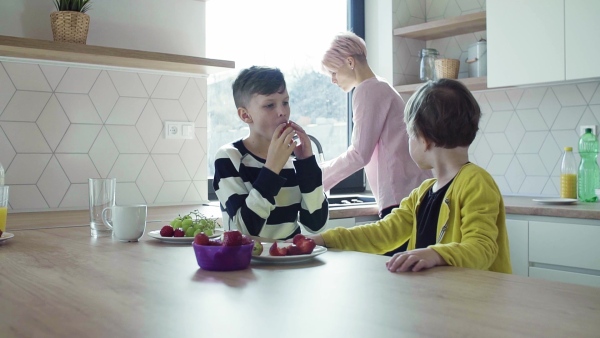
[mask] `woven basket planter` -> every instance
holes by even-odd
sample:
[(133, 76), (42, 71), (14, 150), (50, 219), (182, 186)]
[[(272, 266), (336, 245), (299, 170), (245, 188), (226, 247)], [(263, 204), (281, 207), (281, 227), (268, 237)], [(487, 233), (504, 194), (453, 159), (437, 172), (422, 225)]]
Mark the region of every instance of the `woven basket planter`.
[(435, 66), (437, 78), (442, 78), (457, 79), (459, 71), (460, 64), (460, 60), (456, 59), (435, 59)]
[(73, 43), (86, 44), (89, 27), (90, 19), (89, 15), (80, 12), (70, 11), (55, 11), (50, 14), (53, 37), (54, 41), (67, 42)]

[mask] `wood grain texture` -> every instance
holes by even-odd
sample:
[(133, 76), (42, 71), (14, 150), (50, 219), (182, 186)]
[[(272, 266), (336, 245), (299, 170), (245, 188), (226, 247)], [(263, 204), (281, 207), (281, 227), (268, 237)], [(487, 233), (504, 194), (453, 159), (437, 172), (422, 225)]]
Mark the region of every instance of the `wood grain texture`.
[[(466, 78), (455, 79), (462, 83), (471, 91), (476, 91), (483, 90), (487, 89), (487, 78), (485, 75), (484, 77)], [(395, 86), (396, 91), (400, 93), (413, 93), (425, 83), (414, 83), (416, 84), (401, 85)]]
[(427, 22), (420, 24), (403, 27), (394, 29), (394, 35), (402, 37), (423, 40), (427, 40), (438, 39), (458, 35), (482, 31), (486, 30), (486, 13), (485, 11), (455, 17)]
[[(89, 226), (90, 218), (88, 210), (73, 210), (71, 211), (49, 211), (37, 212), (9, 213), (7, 219), (7, 231), (47, 228), (60, 227)], [(168, 223), (173, 219), (179, 215), (184, 215), (196, 209), (206, 216), (213, 218), (221, 218), (221, 212), (219, 207), (200, 205), (182, 205), (180, 206), (160, 206), (148, 208), (147, 221), (160, 223), (164, 222)]]
[(235, 272), (212, 272), (198, 269), (191, 245), (166, 244), (145, 236), (139, 243), (121, 243), (108, 238), (93, 239), (84, 227), (16, 231), (14, 238), (0, 244), (0, 337), (111, 337), (373, 337), (463, 337), (467, 336), (506, 337), (597, 337), (600, 327), (600, 289), (490, 272), (450, 267), (435, 268), (421, 273), (393, 274), (384, 268), (387, 257), (362, 253), (330, 251), (308, 262), (290, 265), (251, 264), (251, 268)]
[(235, 63), (231, 61), (181, 55), (106, 47), (24, 38), (0, 35), (0, 56), (45, 60), (120, 67), (192, 74), (212, 74), (235, 68)]

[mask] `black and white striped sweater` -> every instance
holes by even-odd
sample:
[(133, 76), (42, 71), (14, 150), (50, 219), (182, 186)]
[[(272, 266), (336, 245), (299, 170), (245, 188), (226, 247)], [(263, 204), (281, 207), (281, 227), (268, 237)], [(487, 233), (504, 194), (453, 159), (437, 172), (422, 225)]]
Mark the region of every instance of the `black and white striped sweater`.
[(328, 220), (328, 203), (322, 187), (322, 173), (314, 156), (301, 160), (291, 157), (278, 175), (264, 167), (266, 161), (249, 152), (240, 139), (233, 143), (222, 146), (216, 154), (213, 186), (220, 203), (225, 226), (228, 222), (230, 229), (238, 229), (244, 233), (268, 238), (281, 239), (289, 238), (300, 232), (299, 223), (309, 232), (318, 232)]

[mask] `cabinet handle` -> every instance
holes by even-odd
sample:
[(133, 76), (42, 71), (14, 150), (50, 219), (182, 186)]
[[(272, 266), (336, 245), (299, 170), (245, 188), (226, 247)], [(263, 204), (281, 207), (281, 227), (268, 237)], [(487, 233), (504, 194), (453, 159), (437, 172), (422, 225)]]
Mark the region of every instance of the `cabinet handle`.
[(479, 60), (477, 59), (479, 58), (476, 58), (472, 59), (466, 59), (465, 62), (468, 63), (473, 63)]

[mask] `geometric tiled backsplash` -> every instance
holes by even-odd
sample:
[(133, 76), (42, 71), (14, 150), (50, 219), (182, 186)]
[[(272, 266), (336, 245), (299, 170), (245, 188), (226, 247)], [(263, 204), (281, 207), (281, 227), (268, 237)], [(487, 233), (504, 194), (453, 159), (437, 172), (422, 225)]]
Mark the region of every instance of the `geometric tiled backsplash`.
[[(558, 196), (560, 163), (564, 146), (572, 146), (578, 162), (580, 157), (577, 151), (580, 125), (600, 125), (600, 81), (555, 85), (473, 92), (483, 111), (479, 133), (469, 150), (470, 160), (486, 169), (492, 174), (503, 194), (509, 195)], [(468, 46), (482, 38), (486, 38), (486, 32), (482, 31), (440, 39), (424, 41), (394, 37), (394, 85), (418, 83), (418, 54), (421, 48), (436, 48), (442, 56), (461, 60), (459, 78), (469, 77), (466, 62)], [(486, 4), (485, 0), (394, 0), (393, 5), (393, 22), (394, 28), (484, 11)]]
[[(23, 62), (2, 61), (0, 65), (0, 160), (6, 171), (6, 184), (11, 186), (9, 208), (12, 212), (25, 211), (86, 209), (88, 205), (88, 178), (113, 177), (117, 178), (116, 203), (121, 205), (132, 204), (166, 205), (199, 203), (207, 200), (207, 136), (206, 79), (190, 77), (61, 66)], [(163, 121), (195, 121), (195, 138), (191, 140), (165, 140)]]

